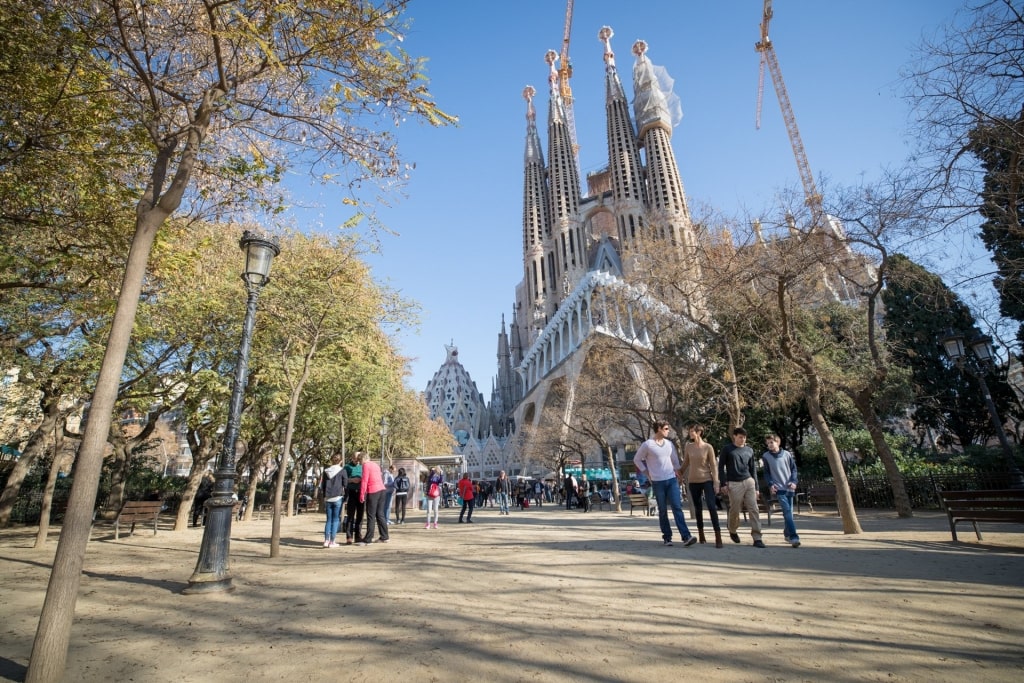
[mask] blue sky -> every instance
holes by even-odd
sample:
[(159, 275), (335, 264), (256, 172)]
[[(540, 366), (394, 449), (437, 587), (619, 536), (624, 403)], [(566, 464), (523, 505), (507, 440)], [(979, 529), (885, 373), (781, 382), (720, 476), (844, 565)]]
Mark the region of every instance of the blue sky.
[[(421, 391), (445, 358), (445, 344), (455, 341), (462, 362), (487, 400), (496, 370), (496, 344), (502, 313), (510, 320), (515, 285), (522, 278), (521, 229), (525, 104), (521, 92), (528, 83), (537, 89), (538, 123), (546, 146), (547, 76), (544, 52), (561, 47), (565, 9), (564, 0), (525, 0), (489, 3), (476, 0), (414, 0), (407, 13), (414, 23), (403, 44), (411, 54), (427, 57), (431, 89), (442, 109), (459, 117), (459, 127), (439, 129), (413, 123), (397, 129), (400, 150), (417, 167), (403, 197), (379, 213), (396, 235), (384, 235), (381, 254), (370, 259), (377, 278), (423, 306), (420, 329), (401, 331), (396, 338), (403, 353), (412, 358), (409, 386)], [(768, 74), (760, 130), (754, 127), (761, 0), (700, 1), (652, 0), (636, 3), (605, 0), (576, 0), (571, 41), (575, 114), (583, 175), (606, 165), (602, 46), (596, 37), (603, 24), (615, 30), (612, 44), (627, 91), (631, 95), (632, 43), (640, 37), (649, 43), (648, 57), (671, 74), (685, 115), (672, 137), (690, 205), (707, 204), (732, 215), (765, 206), (780, 189), (799, 187), (796, 165)], [(908, 152), (908, 111), (900, 74), (923, 35), (930, 35), (964, 4), (959, 0), (775, 0), (770, 33), (813, 173), (838, 186), (876, 177), (883, 167), (898, 165)], [(324, 201), (324, 228), (340, 225), (348, 213)]]

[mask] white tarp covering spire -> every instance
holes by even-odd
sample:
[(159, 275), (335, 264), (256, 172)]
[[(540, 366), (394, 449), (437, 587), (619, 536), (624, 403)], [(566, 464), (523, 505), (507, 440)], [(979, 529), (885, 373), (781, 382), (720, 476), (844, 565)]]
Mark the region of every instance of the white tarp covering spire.
[(642, 130), (651, 124), (660, 121), (666, 124), (670, 129), (678, 125), (682, 118), (681, 100), (673, 92), (674, 80), (664, 67), (656, 66), (646, 57), (647, 45), (645, 41), (637, 40), (633, 47), (633, 52), (637, 59), (633, 69), (634, 91), (634, 99), (633, 106), (638, 129)]

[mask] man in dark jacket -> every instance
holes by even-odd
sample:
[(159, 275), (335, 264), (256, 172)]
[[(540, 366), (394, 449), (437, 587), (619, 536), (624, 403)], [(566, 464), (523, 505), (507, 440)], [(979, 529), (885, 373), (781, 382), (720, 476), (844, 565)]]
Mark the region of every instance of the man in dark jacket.
[(757, 502), (756, 467), (753, 450), (746, 443), (747, 433), (742, 427), (733, 429), (732, 443), (723, 448), (719, 464), (719, 478), (722, 494), (729, 496), (728, 528), (731, 540), (735, 543), (742, 542), (738, 533), (741, 511), (746, 511), (750, 520), (753, 545), (760, 548), (764, 546)]

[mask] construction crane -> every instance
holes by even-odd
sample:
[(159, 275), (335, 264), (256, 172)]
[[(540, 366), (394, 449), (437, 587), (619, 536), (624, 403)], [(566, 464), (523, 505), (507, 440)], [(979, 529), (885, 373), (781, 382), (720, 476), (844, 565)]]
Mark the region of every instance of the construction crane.
[(763, 98), (765, 65), (767, 64), (791, 143), (805, 195), (805, 201), (811, 212), (813, 227), (823, 226), (823, 219), (822, 199), (817, 190), (788, 95), (772, 42), (769, 37), (769, 23), (773, 16), (772, 0), (764, 0), (761, 28), (761, 40), (754, 46), (760, 54), (759, 76), (756, 115), (755, 120), (756, 128), (760, 129), (760, 118)]
[(570, 38), (574, 4), (574, 0), (567, 0), (567, 7), (565, 17), (563, 39), (560, 53), (556, 53), (552, 50), (547, 53), (546, 59), (550, 65), (556, 58), (559, 63), (557, 71), (559, 82), (559, 93), (563, 102), (568, 130), (570, 135), (571, 144), (577, 170), (579, 174), (579, 146), (577, 140), (573, 109), (573, 97), (569, 81), (572, 76), (573, 69), (569, 53)]

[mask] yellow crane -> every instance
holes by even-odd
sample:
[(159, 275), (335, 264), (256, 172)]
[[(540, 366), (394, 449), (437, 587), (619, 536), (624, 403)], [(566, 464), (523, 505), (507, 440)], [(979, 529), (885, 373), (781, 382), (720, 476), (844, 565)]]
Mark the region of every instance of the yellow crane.
[(757, 103), (755, 122), (757, 128), (760, 128), (760, 117), (763, 98), (765, 64), (768, 67), (794, 154), (805, 195), (805, 200), (811, 212), (813, 227), (823, 226), (822, 220), (823, 216), (821, 196), (817, 190), (788, 95), (772, 42), (769, 37), (769, 23), (773, 16), (772, 0), (764, 0), (760, 42), (756, 43), (755, 48), (760, 54), (759, 77)]
[(567, 0), (567, 7), (565, 17), (563, 39), (560, 54), (550, 49), (544, 58), (550, 66), (557, 60), (559, 64), (557, 70), (559, 85), (559, 93), (563, 102), (566, 118), (566, 123), (570, 136), (575, 163), (579, 174), (579, 146), (577, 140), (573, 109), (573, 97), (569, 81), (572, 76), (573, 70), (569, 52), (570, 38), (574, 4), (574, 0)]

